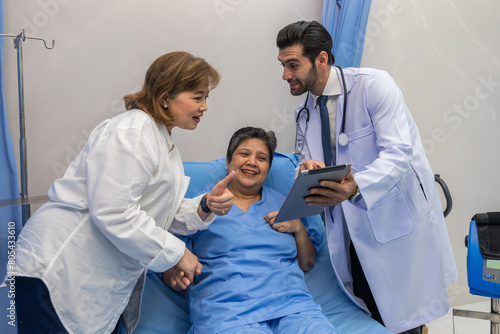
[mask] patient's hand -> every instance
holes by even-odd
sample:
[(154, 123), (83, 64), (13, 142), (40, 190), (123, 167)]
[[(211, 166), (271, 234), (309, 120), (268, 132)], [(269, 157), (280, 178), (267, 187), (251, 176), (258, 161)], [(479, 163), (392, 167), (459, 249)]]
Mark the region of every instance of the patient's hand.
[(163, 279), (164, 283), (176, 291), (181, 291), (186, 289), (194, 280), (194, 275), (201, 275), (202, 265), (199, 261), (198, 263), (198, 258), (186, 248), (184, 255), (178, 263), (178, 264), (163, 273)]
[(274, 230), (283, 233), (292, 233), (295, 239), (297, 250), (297, 258), (299, 266), (303, 271), (307, 271), (311, 269), (315, 261), (315, 254), (314, 247), (305, 227), (300, 219), (296, 219), (279, 223), (274, 222), (279, 211), (275, 211), (268, 214), (263, 218), (271, 225)]
[(233, 195), (226, 187), (230, 181), (234, 178), (235, 172), (231, 171), (225, 178), (217, 183), (207, 196), (207, 204), (210, 210), (215, 214), (219, 216), (222, 216), (226, 214), (231, 210), (233, 203)]
[(305, 231), (304, 225), (300, 219), (296, 219), (279, 223), (275, 223), (275, 220), (277, 215), (279, 211), (275, 211), (268, 214), (263, 218), (273, 227), (274, 231), (275, 230), (282, 233), (295, 233), (299, 232), (303, 230)]
[(163, 275), (163, 281), (164, 283), (175, 291), (181, 291), (186, 289), (186, 283), (179, 284), (177, 278), (177, 272), (178, 268), (175, 266), (162, 273), (164, 274)]
[(307, 170), (311, 170), (313, 169), (325, 167), (325, 163), (323, 161), (315, 160), (305, 160), (301, 165), (299, 169), (300, 171)]

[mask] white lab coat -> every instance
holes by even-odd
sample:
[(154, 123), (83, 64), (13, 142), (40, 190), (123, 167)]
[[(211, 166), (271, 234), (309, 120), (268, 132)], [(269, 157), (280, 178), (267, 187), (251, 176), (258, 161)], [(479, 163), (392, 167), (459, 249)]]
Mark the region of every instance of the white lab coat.
[[(433, 174), (423, 148), (417, 127), (403, 99), (402, 93), (393, 80), (386, 72), (365, 68), (357, 69), (347, 67), (344, 71), (348, 95), (345, 128), (349, 141), (347, 146), (336, 145), (336, 164), (352, 163), (355, 178), (363, 199), (355, 204), (345, 201), (333, 208), (333, 222), (326, 209), (327, 220), (326, 225), (331, 261), (340, 282), (346, 292), (357, 305), (366, 310), (364, 303), (353, 295), (348, 253), (350, 236), (355, 247), (361, 264), (386, 327), (397, 333), (416, 327), (446, 314), (449, 308), (446, 286), (457, 279), (457, 271)], [(316, 96), (310, 95), (308, 103), (310, 114), (309, 128), (306, 133), (306, 142), (299, 163), (307, 159), (323, 160), (320, 122), (316, 106)], [(335, 132), (338, 137), (341, 128), (344, 97), (344, 91), (337, 99), (336, 124)], [(305, 112), (298, 120), (298, 133), (305, 132)]]
[(111, 333), (123, 311), (129, 333), (137, 324), (144, 277), (147, 269), (159, 272), (169, 269), (179, 261), (184, 254), (185, 244), (171, 233), (188, 234), (207, 227), (216, 217), (212, 214), (203, 222), (197, 213), (201, 196), (191, 200), (183, 199), (189, 183), (189, 177), (184, 176), (181, 158), (164, 125), (159, 125), (147, 114), (138, 110), (132, 110), (105, 121), (96, 127), (90, 136), (87, 144), (70, 165), (62, 178), (55, 181), (49, 192), (50, 201), (37, 210), (22, 230), (16, 245), (16, 268), (7, 274), (40, 278), (47, 286), (54, 307), (62, 323), (70, 333)]

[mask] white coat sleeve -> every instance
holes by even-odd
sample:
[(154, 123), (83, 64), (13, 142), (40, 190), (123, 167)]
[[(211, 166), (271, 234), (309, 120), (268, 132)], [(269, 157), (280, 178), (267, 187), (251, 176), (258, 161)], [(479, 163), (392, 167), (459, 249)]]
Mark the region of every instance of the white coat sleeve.
[(356, 156), (360, 159), (372, 159), (360, 170), (356, 171), (355, 178), (367, 208), (369, 209), (401, 180), (410, 167), (413, 151), (412, 139), (410, 125), (413, 121), (409, 119), (411, 116), (403, 98), (402, 92), (391, 77), (385, 72), (380, 71), (371, 79), (366, 81), (364, 89), (366, 93), (364, 102), (369, 113), (374, 130), (376, 140), (374, 144), (376, 148), (366, 150), (366, 145), (356, 152), (351, 152), (351, 157)]
[(184, 254), (185, 246), (183, 242), (167, 231), (158, 226), (152, 217), (140, 207), (139, 202), (142, 196), (142, 192), (150, 179), (152, 174), (157, 167), (158, 160), (143, 133), (137, 129), (124, 129), (118, 128), (100, 136), (97, 142), (90, 148), (86, 161), (88, 197), (88, 206), (91, 219), (101, 231), (120, 251), (137, 260), (143, 266), (155, 271), (164, 271), (176, 264)]
[(207, 229), (214, 220), (216, 216), (213, 212), (206, 215), (203, 220), (200, 218), (197, 212), (201, 199), (204, 194), (200, 195), (200, 196), (190, 199), (185, 198), (182, 202), (168, 230), (172, 233), (185, 236), (193, 234), (198, 231)]

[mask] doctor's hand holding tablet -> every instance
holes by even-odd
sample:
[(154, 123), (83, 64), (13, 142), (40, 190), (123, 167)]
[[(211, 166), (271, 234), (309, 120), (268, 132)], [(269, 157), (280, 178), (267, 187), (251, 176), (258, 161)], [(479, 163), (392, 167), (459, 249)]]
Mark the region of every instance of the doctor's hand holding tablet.
[(324, 161), (314, 160), (307, 160), (299, 167), (299, 173), (287, 197), (275, 219), (277, 223), (319, 214), (322, 212), (324, 207), (337, 205), (347, 199), (352, 203), (358, 200), (360, 196), (354, 177), (351, 171), (352, 167), (349, 163), (325, 167)]
[[(352, 173), (352, 168), (349, 164), (349, 170), (341, 182), (326, 179), (319, 182), (319, 187), (314, 187), (309, 189), (311, 195), (304, 198), (308, 205), (331, 206), (339, 204), (345, 200), (355, 196), (358, 191), (358, 188)], [(300, 171), (308, 170), (312, 170), (325, 167), (324, 161), (314, 160), (307, 160), (300, 166)]]

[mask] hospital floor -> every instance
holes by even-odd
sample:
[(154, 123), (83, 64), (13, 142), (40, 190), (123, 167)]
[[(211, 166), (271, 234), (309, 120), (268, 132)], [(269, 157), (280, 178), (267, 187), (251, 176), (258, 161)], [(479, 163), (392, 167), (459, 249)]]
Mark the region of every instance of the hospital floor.
[[(490, 322), (487, 320), (483, 320), (456, 316), (452, 318), (452, 308), (448, 313), (448, 314), (427, 324), (429, 334), (490, 334)], [(490, 301), (485, 301), (471, 304), (454, 307), (456, 309), (478, 311), (490, 313)], [(455, 332), (453, 332), (453, 321), (454, 323)]]

